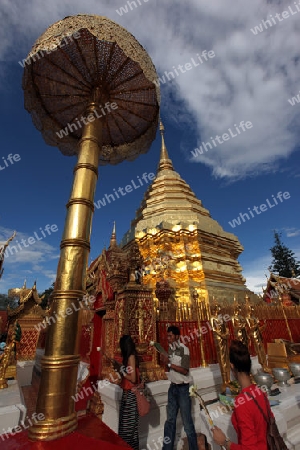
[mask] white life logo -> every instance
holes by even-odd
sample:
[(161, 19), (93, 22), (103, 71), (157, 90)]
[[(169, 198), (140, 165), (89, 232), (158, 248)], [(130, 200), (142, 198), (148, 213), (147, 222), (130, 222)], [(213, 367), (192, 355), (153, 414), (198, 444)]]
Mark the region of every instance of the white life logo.
[[(6, 158), (2, 156), (3, 162), (1, 165), (0, 163), (0, 171), (5, 169), (6, 168), (10, 166), (8, 165), (13, 165), (15, 161), (16, 162), (17, 162), (21, 160), (21, 158), (19, 154), (15, 154), (13, 155), (10, 153)], [(4, 163), (4, 168), (2, 165)]]

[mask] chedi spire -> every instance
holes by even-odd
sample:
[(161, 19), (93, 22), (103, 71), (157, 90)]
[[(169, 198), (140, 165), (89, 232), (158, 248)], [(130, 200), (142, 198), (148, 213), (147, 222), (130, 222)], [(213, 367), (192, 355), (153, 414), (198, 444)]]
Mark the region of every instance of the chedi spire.
[(116, 235), (116, 228), (115, 221), (114, 221), (112, 234), (111, 236), (109, 248), (111, 248), (117, 246)]
[(173, 165), (171, 160), (169, 157), (167, 149), (165, 144), (164, 137), (164, 127), (162, 122), (160, 119), (160, 129), (162, 141), (160, 157), (157, 173), (158, 173), (163, 170), (172, 170), (174, 171)]

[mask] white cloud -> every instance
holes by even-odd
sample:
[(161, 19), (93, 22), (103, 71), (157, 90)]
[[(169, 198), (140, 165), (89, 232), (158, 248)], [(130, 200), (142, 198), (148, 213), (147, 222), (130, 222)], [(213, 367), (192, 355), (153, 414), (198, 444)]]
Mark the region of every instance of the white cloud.
[[(34, 230), (30, 235), (16, 230), (17, 234), (14, 240), (9, 244), (3, 264), (4, 270), (3, 278), (1, 279), (0, 290), (3, 292), (12, 287), (20, 287), (15, 285), (16, 284), (21, 285), (26, 278), (34, 276), (34, 280), (43, 278), (48, 280), (49, 286), (55, 279), (56, 273), (47, 268), (52, 261), (55, 266), (59, 256), (59, 250), (45, 242), (46, 238), (43, 240), (37, 241), (33, 244), (27, 247), (22, 246), (22, 240), (24, 240), (28, 246), (28, 238), (34, 236), (34, 232), (39, 230)], [(6, 242), (7, 238), (11, 236), (13, 231), (4, 227), (0, 226), (0, 246)], [(37, 235), (41, 238), (41, 232)]]
[[(124, 26), (137, 37), (150, 54), (160, 75), (186, 62), (203, 50), (214, 50), (216, 57), (178, 77), (173, 81), (162, 86), (162, 110), (175, 121), (192, 125), (197, 130), (198, 140), (197, 146), (215, 136), (224, 134), (227, 129), (242, 120), (253, 122), (253, 128), (198, 157), (197, 161), (203, 162), (211, 168), (215, 176), (235, 179), (276, 169), (295, 149), (299, 140), (299, 121), (300, 104), (293, 107), (287, 101), (300, 90), (299, 74), (300, 54), (299, 40), (300, 12), (255, 36), (250, 30), (271, 14), (280, 13), (286, 9), (286, 2), (261, 0), (233, 2), (229, 0), (184, 0), (149, 1), (120, 17), (115, 10), (124, 5), (125, 1), (105, 1), (87, 0), (84, 6), (87, 13), (105, 15)], [(43, 3), (37, 0), (30, 0), (26, 2), (5, 0), (2, 9), (6, 14), (0, 32), (0, 57), (16, 61), (16, 70), (21, 70), (16, 60), (24, 58), (37, 37), (52, 23), (68, 15), (82, 13), (82, 1), (76, 0), (69, 6), (59, 0)], [(190, 144), (182, 142), (187, 158), (192, 159)]]
[(300, 229), (294, 228), (284, 228), (285, 234), (286, 232), (286, 237), (288, 238), (292, 237), (296, 237), (296, 236), (300, 235)]
[[(13, 241), (9, 245), (5, 253), (5, 264), (11, 265), (22, 264), (35, 265), (41, 262), (45, 262), (59, 257), (59, 253), (57, 249), (45, 242), (48, 238), (43, 238), (41, 232), (37, 229), (30, 234), (24, 233), (17, 230), (17, 234)], [(5, 242), (5, 236), (9, 236), (12, 235), (12, 231), (0, 226), (0, 246)], [(31, 236), (35, 239), (35, 243), (30, 245), (28, 244), (28, 240)], [(34, 237), (38, 235), (39, 241)], [(35, 231), (37, 234), (33, 235)]]
[(252, 291), (257, 294), (263, 294), (262, 287), (266, 288), (267, 281), (268, 276), (269, 278), (269, 273), (268, 268), (271, 263), (271, 256), (266, 255), (253, 260), (249, 263), (245, 263), (243, 269), (243, 275), (246, 279), (246, 284), (248, 288)]

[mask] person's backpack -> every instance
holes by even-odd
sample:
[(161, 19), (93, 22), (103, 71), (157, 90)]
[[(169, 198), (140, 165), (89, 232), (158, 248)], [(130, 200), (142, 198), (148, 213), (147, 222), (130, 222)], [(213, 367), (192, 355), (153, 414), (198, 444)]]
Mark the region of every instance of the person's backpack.
[(288, 450), (288, 449), (282, 437), (279, 432), (275, 419), (276, 418), (272, 416), (270, 406), (268, 400), (264, 394), (263, 396), (266, 402), (267, 412), (268, 416), (267, 417), (263, 410), (253, 396), (248, 392), (244, 393), (249, 397), (251, 397), (261, 412), (264, 418), (267, 423), (267, 444), (269, 450)]

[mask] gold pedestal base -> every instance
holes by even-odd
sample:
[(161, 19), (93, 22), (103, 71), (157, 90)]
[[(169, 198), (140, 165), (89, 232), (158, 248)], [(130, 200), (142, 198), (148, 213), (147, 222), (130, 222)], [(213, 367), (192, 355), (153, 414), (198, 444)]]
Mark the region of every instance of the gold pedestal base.
[(280, 343), (276, 342), (278, 343), (268, 343), (267, 346), (268, 361), (268, 365), (270, 369), (275, 368), (285, 368), (289, 370), (288, 359), (286, 348), (284, 343)]
[(77, 413), (73, 413), (69, 416), (58, 419), (52, 420), (42, 420), (37, 422), (32, 426), (30, 428), (28, 432), (28, 439), (35, 441), (35, 440), (48, 441), (55, 440), (67, 435), (73, 431), (77, 428)]
[(0, 380), (0, 389), (4, 389), (9, 387), (8, 386), (6, 379), (2, 380)]
[(17, 377), (16, 365), (9, 365), (6, 370), (6, 378), (12, 378), (16, 379)]

